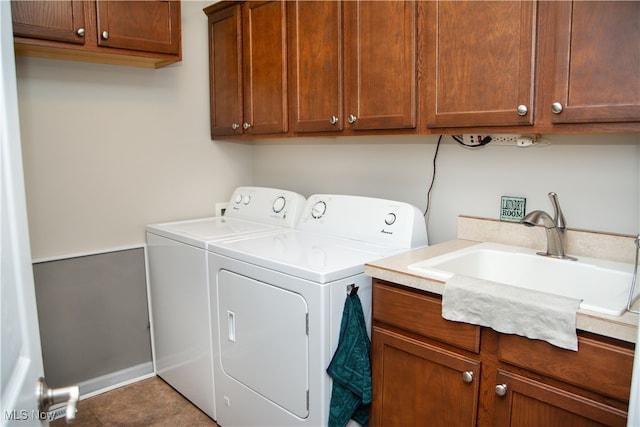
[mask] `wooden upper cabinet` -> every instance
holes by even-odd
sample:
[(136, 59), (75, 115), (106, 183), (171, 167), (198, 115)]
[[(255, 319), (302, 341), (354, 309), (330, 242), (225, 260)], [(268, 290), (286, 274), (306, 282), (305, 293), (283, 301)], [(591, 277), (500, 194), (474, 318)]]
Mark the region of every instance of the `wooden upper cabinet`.
[(459, 127), (533, 125), (534, 84), (536, 1), (430, 1), (423, 4), (426, 9), (424, 13), (426, 46), (423, 52), (426, 57), (426, 114), (428, 127)]
[(151, 68), (158, 68), (181, 60), (181, 13), (179, 0), (147, 0), (125, 1), (89, 0), (80, 1), (52, 0), (47, 1), (11, 1), (14, 32), (15, 53), (22, 55), (61, 59), (137, 66)]
[(216, 3), (204, 9), (209, 24), (211, 124), (211, 137), (249, 134), (253, 135), (286, 133), (288, 129), (287, 76), (287, 47), (286, 10), (287, 2), (275, 1), (251, 1), (243, 3), (231, 2)]
[(289, 72), (290, 118), (291, 130), (295, 132), (340, 131), (344, 128), (343, 99), (343, 18), (341, 1), (302, 1), (289, 1), (288, 18), (289, 40)]
[(114, 1), (96, 0), (97, 16), (98, 45), (109, 47), (172, 54), (178, 54), (181, 46), (180, 3), (166, 0), (124, 1)]
[(555, 38), (556, 42), (555, 48), (556, 58), (552, 100), (545, 107), (553, 112), (551, 119), (553, 123), (627, 122), (640, 121), (640, 1), (613, 1), (591, 2), (576, 1), (574, 2), (556, 2)]
[(257, 134), (283, 133), (288, 130), (287, 91), (287, 42), (286, 19), (286, 2), (275, 1), (271, 2), (250, 1), (243, 4), (242, 14), (243, 76), (244, 118), (243, 127), (246, 133)]
[(416, 3), (412, 1), (334, 1), (298, 1), (290, 3), (289, 15), (289, 54), (292, 130), (296, 132), (312, 132), (321, 131), (407, 129), (416, 128), (417, 104), (416, 72), (417, 52), (417, 18)]
[(238, 4), (208, 15), (209, 35), (209, 45), (210, 101), (211, 137), (218, 136), (238, 135), (242, 134), (243, 114), (242, 55), (242, 6)]
[(85, 24), (84, 5), (83, 1), (20, 1), (12, 0), (11, 5), (13, 25), (13, 31), (15, 36), (80, 44), (84, 44), (87, 28)]
[(354, 130), (399, 129), (416, 127), (417, 105), (417, 9), (415, 1), (348, 1), (344, 3), (345, 113), (348, 126)]

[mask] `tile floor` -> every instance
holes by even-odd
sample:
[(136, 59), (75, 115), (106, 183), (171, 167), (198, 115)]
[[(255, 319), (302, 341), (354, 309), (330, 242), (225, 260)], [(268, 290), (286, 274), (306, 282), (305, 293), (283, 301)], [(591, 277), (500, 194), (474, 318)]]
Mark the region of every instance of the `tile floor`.
[[(140, 427), (147, 426), (160, 427), (164, 426), (171, 427), (200, 427), (208, 426), (217, 427), (216, 423), (157, 376), (80, 401), (78, 405), (78, 413), (72, 427), (89, 427), (112, 426)], [(65, 418), (60, 418), (51, 423), (51, 427), (61, 427), (66, 426)]]

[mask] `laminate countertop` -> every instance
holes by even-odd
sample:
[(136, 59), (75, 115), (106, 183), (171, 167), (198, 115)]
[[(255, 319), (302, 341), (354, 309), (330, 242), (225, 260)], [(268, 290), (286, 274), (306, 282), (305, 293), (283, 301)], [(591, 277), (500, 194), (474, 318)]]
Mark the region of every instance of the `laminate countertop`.
[[(411, 250), (394, 256), (367, 263), (365, 267), (365, 274), (379, 279), (435, 294), (441, 295), (445, 286), (444, 282), (431, 279), (421, 275), (415, 271), (409, 270), (408, 266), (426, 259), (441, 255), (486, 241), (492, 241), (505, 244), (518, 244), (502, 234), (491, 233), (492, 238), (483, 238), (482, 233), (470, 232), (460, 232), (461, 227), (459, 223), (457, 239), (434, 245)], [(576, 325), (578, 330), (584, 331), (633, 343), (636, 342), (638, 323), (638, 314), (627, 311), (622, 316), (613, 316), (581, 309), (577, 313)], [(463, 229), (468, 225), (467, 220), (477, 220), (469, 217), (460, 217), (464, 222)], [(461, 234), (476, 237), (477, 240), (459, 238)], [(631, 236), (613, 236), (625, 242)], [(622, 256), (622, 261), (629, 262), (628, 257)], [(640, 304), (637, 300), (633, 308), (637, 309)], [(627, 245), (617, 242), (615, 247)], [(610, 257), (616, 260), (621, 257), (616, 256)], [(599, 248), (607, 244), (599, 243)], [(498, 224), (489, 224), (495, 226)]]

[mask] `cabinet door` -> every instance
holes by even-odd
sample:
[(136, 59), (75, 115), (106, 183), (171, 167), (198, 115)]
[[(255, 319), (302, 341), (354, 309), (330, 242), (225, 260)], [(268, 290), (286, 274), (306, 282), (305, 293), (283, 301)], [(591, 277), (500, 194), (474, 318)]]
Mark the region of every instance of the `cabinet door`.
[(175, 0), (112, 1), (96, 0), (98, 41), (98, 46), (171, 54), (176, 54), (180, 53), (181, 40), (180, 21), (181, 17), (180, 8), (180, 2)]
[(86, 30), (84, 15), (84, 5), (82, 1), (50, 1), (21, 1), (11, 0), (13, 27), (14, 36), (73, 43), (78, 44), (84, 44), (85, 39), (84, 35)]
[(310, 1), (302, 0), (289, 3), (288, 15), (289, 25), (289, 83), (291, 128), (294, 132), (339, 131), (344, 128), (343, 103), (343, 75), (342, 48), (343, 44), (342, 15), (342, 1)]
[(428, 127), (453, 127), (531, 125), (533, 121), (536, 1), (439, 1), (427, 3), (425, 16), (426, 48), (426, 83), (427, 91), (426, 114)]
[(286, 82), (287, 70), (286, 15), (286, 1), (263, 2), (251, 1), (243, 4), (243, 53), (244, 119), (243, 127), (248, 134), (284, 133), (288, 130), (287, 97), (287, 86)]
[(208, 16), (209, 34), (209, 53), (211, 137), (242, 134), (243, 112), (242, 69), (242, 32), (241, 5), (236, 5), (212, 14)]
[(555, 123), (624, 122), (640, 120), (640, 49), (638, 43), (640, 39), (640, 1), (619, 1), (587, 2), (558, 2), (556, 20), (556, 63), (553, 99), (548, 107), (554, 112), (551, 120)]
[(355, 130), (416, 128), (417, 111), (416, 83), (417, 37), (417, 21), (416, 1), (349, 1), (344, 3), (345, 17), (345, 112), (350, 128)]
[(537, 381), (508, 372), (499, 369), (496, 378), (496, 385), (502, 388), (501, 395), (496, 396), (494, 416), (494, 425), (523, 427), (556, 426), (588, 427), (593, 426), (626, 426), (626, 413), (617, 409), (568, 392)]
[(373, 397), (371, 419), (371, 426), (400, 427), (426, 425), (431, 427), (476, 426), (477, 407), (479, 395), (480, 369), (480, 362), (399, 334), (374, 326), (372, 334), (372, 357)]

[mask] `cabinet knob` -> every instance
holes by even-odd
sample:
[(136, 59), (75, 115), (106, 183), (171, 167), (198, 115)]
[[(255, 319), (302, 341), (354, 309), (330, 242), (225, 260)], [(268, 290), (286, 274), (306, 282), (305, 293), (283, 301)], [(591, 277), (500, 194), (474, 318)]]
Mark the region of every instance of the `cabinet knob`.
[(243, 125), (242, 124), (244, 130), (248, 130), (251, 126), (252, 125), (247, 122), (244, 122)]
[(231, 126), (233, 130), (236, 130), (240, 128), (240, 125), (237, 123), (233, 123)]
[(103, 31), (102, 33), (102, 37), (104, 40), (108, 40), (109, 39), (109, 35), (108, 31)]
[(474, 377), (474, 373), (471, 371), (464, 371), (462, 374), (462, 378), (463, 382), (468, 383), (469, 383), (473, 382)]
[(528, 109), (526, 105), (519, 105), (517, 108), (517, 114), (520, 116), (524, 116), (528, 113)]
[(331, 116), (329, 120), (330, 124), (333, 125), (337, 124), (339, 119), (335, 116)]
[(357, 120), (357, 117), (354, 115), (352, 114), (348, 116), (348, 121), (351, 125), (352, 124)]
[(79, 28), (76, 32), (76, 34), (80, 37), (84, 37), (85, 33), (85, 29), (83, 28)]
[(506, 384), (499, 384), (495, 386), (495, 391), (496, 395), (501, 396), (505, 396), (508, 390), (508, 388)]
[(559, 114), (563, 111), (563, 107), (561, 103), (558, 102), (554, 102), (551, 107), (552, 112), (555, 114)]

